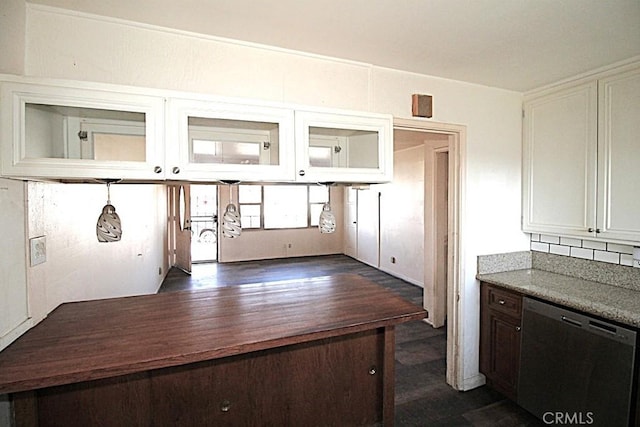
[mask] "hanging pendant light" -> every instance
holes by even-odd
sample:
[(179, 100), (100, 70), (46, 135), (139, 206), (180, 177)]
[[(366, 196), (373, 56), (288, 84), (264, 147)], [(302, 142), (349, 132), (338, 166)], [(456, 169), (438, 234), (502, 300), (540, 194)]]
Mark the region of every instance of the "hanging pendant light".
[(122, 234), (121, 221), (116, 211), (115, 207), (111, 204), (110, 195), (110, 186), (112, 181), (106, 181), (108, 197), (107, 198), (107, 204), (103, 207), (102, 212), (98, 219), (96, 226), (96, 234), (99, 242), (113, 242), (120, 241)]
[(335, 216), (332, 211), (329, 203), (328, 202), (323, 205), (319, 220), (319, 229), (321, 233), (334, 233), (336, 229), (336, 220)]
[(223, 215), (222, 228), (222, 233), (223, 237), (230, 238), (236, 238), (240, 236), (242, 231), (241, 222), (239, 213), (238, 209), (232, 200), (232, 188), (229, 184), (229, 203), (226, 207), (225, 211)]

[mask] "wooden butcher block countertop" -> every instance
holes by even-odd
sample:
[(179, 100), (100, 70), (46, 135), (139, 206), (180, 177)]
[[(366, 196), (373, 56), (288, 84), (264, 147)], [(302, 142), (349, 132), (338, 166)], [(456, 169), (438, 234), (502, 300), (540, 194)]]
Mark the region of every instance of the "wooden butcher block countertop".
[(186, 364), (358, 332), (424, 318), (427, 314), (423, 309), (360, 276), (347, 274), (291, 281), (222, 287), (207, 290), (167, 293), (62, 304), (45, 319), (0, 353), (0, 393), (11, 393), (85, 381)]

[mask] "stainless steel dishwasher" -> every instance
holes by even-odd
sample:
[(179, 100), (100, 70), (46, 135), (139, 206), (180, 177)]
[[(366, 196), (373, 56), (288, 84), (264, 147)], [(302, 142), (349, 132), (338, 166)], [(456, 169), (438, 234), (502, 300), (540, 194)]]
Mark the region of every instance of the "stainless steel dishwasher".
[(631, 421), (632, 390), (636, 341), (636, 331), (599, 320), (574, 311), (525, 297), (523, 301), (520, 372), (518, 386), (518, 404), (540, 418), (547, 424), (607, 426), (629, 426)]

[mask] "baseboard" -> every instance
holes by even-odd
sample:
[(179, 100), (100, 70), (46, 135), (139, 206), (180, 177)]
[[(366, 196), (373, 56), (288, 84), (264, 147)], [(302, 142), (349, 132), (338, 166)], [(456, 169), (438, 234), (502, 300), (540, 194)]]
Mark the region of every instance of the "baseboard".
[(480, 373), (472, 377), (463, 379), (462, 386), (460, 390), (465, 391), (471, 390), (482, 386), (486, 384), (486, 379), (484, 375)]

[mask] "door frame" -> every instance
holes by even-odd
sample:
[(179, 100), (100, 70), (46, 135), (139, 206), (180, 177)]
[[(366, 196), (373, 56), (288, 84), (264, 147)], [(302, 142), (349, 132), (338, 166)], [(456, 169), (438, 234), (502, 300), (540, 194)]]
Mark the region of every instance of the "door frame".
[(461, 280), (464, 276), (464, 254), (461, 247), (461, 239), (462, 235), (461, 218), (464, 207), (465, 160), (466, 146), (466, 126), (413, 119), (406, 119), (394, 118), (394, 129), (430, 133), (437, 133), (449, 136), (448, 150), (449, 154), (448, 221), (448, 251), (447, 258), (448, 262), (447, 295), (447, 331), (446, 380), (449, 385), (458, 390), (464, 389), (463, 375), (464, 371), (464, 363), (462, 351), (463, 345), (463, 335), (461, 329), (463, 322), (463, 314), (460, 309), (461, 285)]
[[(435, 329), (445, 325), (447, 310), (447, 283), (441, 279), (448, 277), (448, 252), (445, 248), (442, 234), (446, 234), (445, 238), (448, 239), (448, 203), (441, 200), (443, 196), (442, 191), (448, 191), (448, 179), (449, 135), (446, 142), (425, 142), (425, 169), (424, 173), (425, 189), (424, 230), (425, 271), (424, 278), (424, 307), (429, 313), (428, 321)], [(447, 167), (441, 166), (439, 161), (445, 155), (447, 160)]]

